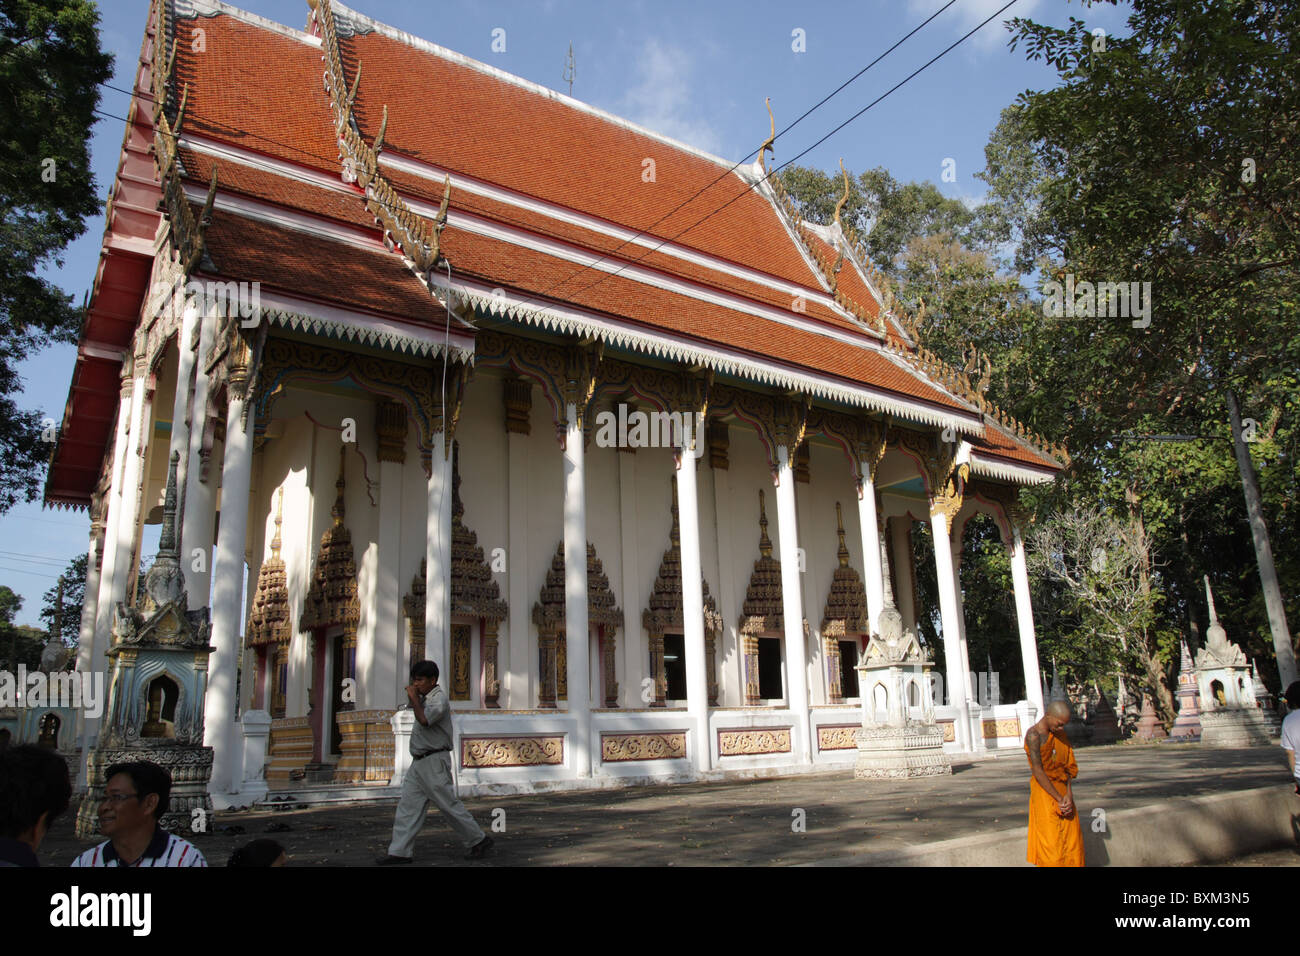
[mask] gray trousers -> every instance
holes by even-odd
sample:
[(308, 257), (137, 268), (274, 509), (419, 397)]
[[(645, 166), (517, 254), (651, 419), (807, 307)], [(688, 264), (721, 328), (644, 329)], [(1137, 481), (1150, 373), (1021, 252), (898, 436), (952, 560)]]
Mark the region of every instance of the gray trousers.
[(450, 752), (430, 754), (420, 760), (413, 760), (403, 781), (400, 800), (397, 807), (389, 855), (411, 858), (416, 837), (423, 826), (430, 802), (440, 810), (462, 843), (468, 848), (483, 839), (484, 834), (457, 796), (451, 769)]

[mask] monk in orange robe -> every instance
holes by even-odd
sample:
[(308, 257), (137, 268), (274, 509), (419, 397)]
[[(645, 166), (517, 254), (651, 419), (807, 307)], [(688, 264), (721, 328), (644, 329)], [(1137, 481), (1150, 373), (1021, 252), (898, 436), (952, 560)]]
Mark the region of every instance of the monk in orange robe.
[(1043, 718), (1026, 734), (1025, 745), (1032, 775), (1029, 813), (1027, 861), (1038, 866), (1084, 866), (1084, 854), (1081, 828), (1072, 793), (1071, 780), (1079, 773), (1073, 750), (1064, 733), (1064, 728), (1071, 718), (1071, 710), (1064, 701), (1052, 701)]

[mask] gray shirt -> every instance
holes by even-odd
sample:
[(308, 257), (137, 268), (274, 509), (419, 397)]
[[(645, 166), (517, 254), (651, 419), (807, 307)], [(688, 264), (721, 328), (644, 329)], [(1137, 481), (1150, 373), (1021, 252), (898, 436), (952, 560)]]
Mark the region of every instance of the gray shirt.
[(433, 751), (448, 750), (452, 747), (452, 721), (448, 698), (441, 686), (435, 685), (431, 692), (423, 698), (424, 713), (429, 726), (425, 726), (416, 719), (410, 739), (410, 753), (416, 757)]

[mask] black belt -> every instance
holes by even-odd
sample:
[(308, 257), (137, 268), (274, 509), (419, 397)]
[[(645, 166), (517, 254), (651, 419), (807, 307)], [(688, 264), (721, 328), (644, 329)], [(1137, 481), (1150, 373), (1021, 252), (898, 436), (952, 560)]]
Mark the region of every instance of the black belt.
[(417, 755), (412, 755), (413, 761), (417, 761), (433, 754), (449, 752), (450, 748), (440, 748)]

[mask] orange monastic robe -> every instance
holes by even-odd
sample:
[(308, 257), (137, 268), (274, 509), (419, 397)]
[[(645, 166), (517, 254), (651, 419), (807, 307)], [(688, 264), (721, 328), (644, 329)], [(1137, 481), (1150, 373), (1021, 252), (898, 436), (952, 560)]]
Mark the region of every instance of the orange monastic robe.
[[(1084, 866), (1084, 854), (1081, 829), (1077, 811), (1066, 818), (1059, 816), (1057, 800), (1031, 776), (1031, 793), (1029, 809), (1027, 862), (1040, 866)], [(1065, 741), (1049, 733), (1040, 750), (1041, 763), (1046, 774), (1059, 792), (1063, 792), (1068, 781), (1077, 776), (1078, 770), (1072, 747)]]

